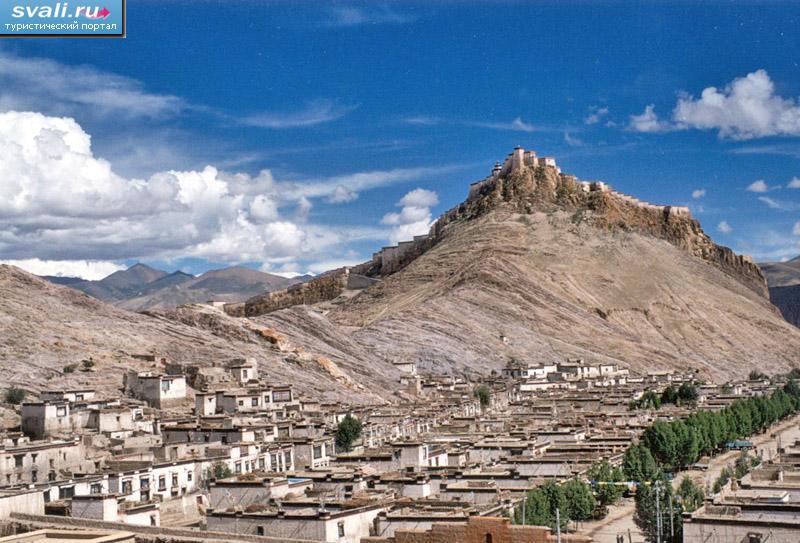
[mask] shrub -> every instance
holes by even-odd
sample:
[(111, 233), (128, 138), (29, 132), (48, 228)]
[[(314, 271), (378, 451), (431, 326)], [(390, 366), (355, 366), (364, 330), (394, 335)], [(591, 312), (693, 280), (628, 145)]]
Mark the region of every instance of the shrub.
[(11, 387), (5, 390), (4, 398), (7, 403), (14, 405), (19, 405), (24, 400), (26, 395), (26, 391), (20, 388), (16, 387)]
[(67, 374), (74, 373), (76, 369), (77, 365), (75, 364), (70, 364), (63, 367), (63, 373)]

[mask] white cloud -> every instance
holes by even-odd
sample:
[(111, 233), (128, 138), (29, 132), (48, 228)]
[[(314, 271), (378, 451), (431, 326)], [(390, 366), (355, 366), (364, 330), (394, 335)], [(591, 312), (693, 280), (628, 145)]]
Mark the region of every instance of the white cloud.
[(438, 204), (438, 195), (433, 191), (432, 191), (426, 189), (418, 188), (409, 192), (400, 200), (399, 205), (406, 206), (427, 207), (431, 207)]
[(717, 129), (720, 136), (742, 140), (775, 135), (800, 135), (800, 108), (794, 99), (788, 99), (775, 95), (774, 84), (765, 70), (761, 69), (736, 79), (722, 89), (711, 87), (705, 88), (698, 99), (686, 94), (680, 97), (673, 113), (673, 119), (680, 128)]
[(746, 187), (746, 190), (750, 192), (760, 193), (769, 192), (770, 188), (767, 183), (763, 180), (757, 180), (752, 183)]
[(510, 122), (479, 122), (465, 123), (465, 124), (479, 127), (499, 130), (518, 131), (531, 133), (535, 131), (535, 127), (531, 124), (523, 121), (521, 117), (517, 117)]
[(764, 196), (758, 197), (758, 199), (772, 209), (784, 211), (794, 211), (800, 209), (799, 205), (792, 202), (787, 202)]
[(732, 228), (727, 221), (721, 221), (717, 226), (717, 230), (721, 233), (727, 234), (732, 232)]
[(326, 200), (330, 203), (348, 203), (354, 201), (358, 198), (358, 193), (349, 189), (343, 185), (339, 184), (341, 185), (337, 185), (333, 192)]
[(417, 188), (407, 193), (396, 205), (402, 207), (401, 212), (391, 212), (384, 215), (381, 223), (393, 227), (390, 236), (391, 243), (395, 244), (401, 241), (407, 241), (418, 235), (426, 234), (429, 230), (433, 223), (430, 208), (438, 203), (438, 196), (435, 192), (420, 188)]
[(64, 111), (85, 116), (97, 117), (113, 115), (115, 119), (126, 118), (161, 118), (175, 115), (188, 105), (176, 96), (147, 92), (139, 81), (87, 66), (68, 66), (49, 59), (37, 58), (22, 58), (0, 50), (0, 111), (11, 110), (33, 110), (62, 115)]
[(787, 183), (787, 188), (794, 189), (800, 189), (800, 178), (796, 177), (794, 177)]
[(336, 120), (344, 116), (355, 109), (355, 106), (347, 106), (341, 105), (331, 100), (322, 99), (310, 102), (304, 108), (291, 112), (267, 112), (251, 115), (241, 119), (241, 123), (250, 126), (273, 129), (285, 129), (312, 126)]
[(800, 107), (794, 99), (775, 96), (775, 87), (767, 72), (761, 69), (736, 79), (721, 89), (712, 86), (704, 89), (698, 99), (686, 93), (681, 94), (672, 112), (672, 122), (659, 120), (652, 104), (647, 106), (642, 114), (631, 116), (630, 129), (641, 132), (661, 132), (686, 129), (717, 130), (720, 137), (741, 140), (780, 135), (800, 136)]
[(706, 189), (697, 189), (693, 191), (691, 195), (693, 199), (698, 199), (702, 198), (706, 196)]
[(594, 106), (590, 108), (590, 112), (588, 116), (584, 119), (584, 123), (588, 125), (596, 124), (608, 116), (609, 112), (609, 107), (594, 107)]
[(126, 267), (113, 262), (105, 261), (73, 260), (57, 261), (33, 258), (17, 260), (0, 260), (0, 264), (13, 265), (33, 274), (43, 276), (78, 277), (90, 280), (99, 280), (117, 271), (126, 269)]
[(349, 27), (358, 26), (366, 24), (402, 24), (415, 20), (412, 16), (400, 13), (394, 10), (388, 5), (371, 5), (367, 4), (360, 6), (331, 6), (328, 11), (329, 17), (325, 22), (325, 26), (340, 27)]
[(650, 103), (640, 115), (630, 115), (629, 129), (634, 131), (648, 133), (657, 133), (671, 130), (670, 123), (660, 120), (654, 110), (654, 105)]
[[(428, 170), (373, 172), (305, 182), (279, 182), (266, 170), (256, 175), (223, 172), (210, 165), (200, 170), (158, 172), (145, 179), (124, 177), (116, 173), (109, 162), (93, 154), (90, 136), (73, 119), (28, 112), (0, 112), (0, 252), (7, 261), (59, 262), (39, 271), (43, 273), (69, 273), (63, 261), (108, 262), (130, 259), (172, 259), (178, 257), (195, 257), (213, 261), (262, 262), (270, 266), (289, 262), (331, 259), (351, 240), (385, 240), (386, 230), (306, 223), (314, 198), (334, 195), (339, 185), (363, 190), (408, 178)], [(85, 277), (101, 264), (88, 265), (78, 262), (69, 265), (77, 267)], [(286, 217), (281, 211), (294, 205), (296, 217)]]
[(574, 146), (579, 146), (583, 145), (583, 141), (580, 139), (572, 136), (571, 137), (569, 133), (565, 131), (564, 134), (564, 140), (567, 145)]
[(793, 227), (792, 234), (796, 236), (800, 236), (800, 221), (797, 222), (796, 221)]

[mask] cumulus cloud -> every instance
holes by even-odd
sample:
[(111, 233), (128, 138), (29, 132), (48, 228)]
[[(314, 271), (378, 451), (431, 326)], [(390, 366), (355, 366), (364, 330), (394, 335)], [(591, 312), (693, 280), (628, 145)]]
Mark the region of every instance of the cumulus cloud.
[(794, 189), (800, 189), (800, 178), (796, 177), (794, 177), (787, 183), (787, 188)]
[(327, 201), (330, 203), (348, 203), (354, 201), (358, 198), (358, 193), (350, 189), (345, 186), (340, 184), (336, 186), (332, 194), (328, 196)]
[[(268, 267), (302, 259), (317, 260), (336, 253), (335, 248), (355, 239), (385, 239), (385, 230), (306, 224), (313, 198), (296, 189), (305, 187), (318, 196), (334, 195), (337, 186), (354, 187), (376, 186), (406, 177), (408, 172), (372, 172), (304, 183), (276, 181), (268, 170), (255, 175), (223, 172), (210, 165), (200, 170), (158, 172), (146, 179), (124, 177), (116, 173), (109, 162), (93, 154), (90, 136), (72, 118), (47, 116), (36, 112), (0, 112), (0, 253), (9, 261), (39, 259), (43, 262), (74, 260), (106, 263), (126, 259), (170, 259), (179, 256), (231, 262), (264, 262)], [(83, 276), (93, 276), (95, 269), (108, 270), (97, 264), (76, 263)], [(281, 209), (294, 206), (295, 218), (284, 216)], [(42, 269), (42, 273), (57, 273), (56, 263)]]
[(659, 120), (652, 105), (647, 106), (642, 114), (631, 117), (630, 129), (642, 132), (659, 132), (688, 129), (717, 130), (719, 137), (743, 140), (771, 136), (800, 136), (800, 106), (795, 99), (782, 97), (775, 94), (775, 85), (765, 70), (760, 69), (734, 80), (721, 89), (712, 86), (705, 88), (698, 99), (685, 92), (681, 94), (672, 112), (672, 122)]
[(770, 189), (769, 185), (763, 180), (756, 180), (746, 187), (746, 190), (750, 192), (761, 193), (768, 192)]
[(702, 198), (707, 195), (706, 194), (706, 189), (697, 189), (693, 191), (691, 195), (693, 199), (698, 199)]
[(637, 132), (656, 133), (668, 131), (672, 128), (669, 123), (661, 120), (655, 112), (655, 106), (652, 104), (646, 106), (642, 114), (630, 116), (629, 129)]
[(36, 258), (17, 260), (0, 260), (0, 264), (9, 264), (20, 268), (36, 275), (44, 276), (77, 277), (90, 280), (99, 280), (117, 271), (123, 270), (127, 267), (110, 261), (71, 260), (63, 261), (43, 260)]
[(396, 205), (402, 208), (400, 212), (392, 212), (385, 214), (381, 221), (382, 224), (392, 226), (390, 237), (391, 243), (395, 244), (401, 241), (411, 240), (414, 236), (424, 234), (428, 232), (433, 222), (430, 207), (438, 205), (438, 196), (435, 192), (421, 188), (417, 188), (404, 195)]
[(732, 228), (727, 221), (721, 221), (717, 226), (717, 230), (721, 233), (727, 234), (732, 232)]
[(800, 108), (794, 100), (780, 97), (775, 94), (775, 87), (767, 72), (761, 69), (736, 79), (722, 89), (707, 87), (698, 99), (686, 94), (679, 99), (673, 113), (674, 121), (682, 127), (702, 129), (718, 129), (720, 137), (729, 137), (742, 140), (775, 135), (800, 135)]

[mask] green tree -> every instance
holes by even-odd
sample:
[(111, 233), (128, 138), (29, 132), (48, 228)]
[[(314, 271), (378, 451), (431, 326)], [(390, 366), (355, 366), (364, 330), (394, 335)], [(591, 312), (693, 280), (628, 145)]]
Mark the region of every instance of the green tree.
[(361, 436), (362, 428), (362, 423), (357, 419), (349, 414), (337, 425), (335, 437), (337, 449), (346, 451), (350, 451), (354, 442)]
[(566, 527), (570, 519), (569, 514), (569, 505), (564, 490), (561, 485), (552, 480), (548, 480), (540, 489), (546, 497), (549, 508), (551, 521), (546, 525), (555, 528), (556, 510), (559, 510), (560, 521), (562, 530), (566, 529)]
[(491, 393), (489, 388), (485, 385), (478, 385), (474, 391), (474, 395), (479, 401), (481, 408), (485, 408), (489, 405), (490, 401), (490, 397)]
[(563, 490), (567, 503), (567, 511), (568, 515), (571, 520), (586, 520), (590, 519), (596, 506), (596, 501), (589, 485), (580, 479), (574, 478), (566, 482), (563, 486)]
[(684, 476), (682, 479), (677, 491), (677, 494), (685, 511), (692, 512), (699, 508), (703, 504), (705, 497), (703, 490), (688, 476)]
[(678, 398), (678, 394), (677, 390), (674, 385), (670, 385), (661, 393), (661, 404), (675, 404)]
[(694, 403), (698, 401), (699, 395), (697, 387), (691, 383), (685, 382), (678, 388), (677, 395), (678, 399), (683, 403)]
[(517, 509), (515, 513), (515, 524), (523, 524), (523, 512), (524, 514), (524, 523), (528, 525), (549, 526), (554, 526), (554, 517), (551, 517), (550, 508), (548, 498), (541, 490), (541, 488), (537, 488), (528, 493), (525, 500), (525, 506)]
[[(658, 540), (657, 513), (660, 509), (661, 517), (661, 534), (660, 541), (664, 542), (675, 543), (682, 541), (682, 526), (681, 507), (674, 497), (671, 484), (660, 477), (653, 485), (640, 485), (637, 489), (635, 501), (636, 505), (634, 520), (648, 542), (654, 542)], [(674, 537), (670, 536), (671, 529), (670, 520), (672, 520), (672, 526), (674, 530)], [(672, 519), (670, 519), (670, 509), (672, 513)], [(655, 498), (658, 493), (658, 500)]]
[(13, 386), (5, 390), (4, 397), (5, 401), (10, 404), (14, 405), (18, 405), (22, 403), (25, 398), (27, 394), (25, 390), (17, 387), (13, 387)]
[(656, 461), (649, 449), (645, 446), (641, 444), (634, 444), (627, 449), (623, 461), (623, 472), (628, 481), (633, 481), (640, 482), (649, 481), (655, 477), (657, 473), (657, 466)]
[(614, 467), (609, 463), (607, 459), (603, 460), (592, 465), (587, 472), (588, 477), (595, 485), (595, 491), (597, 498), (601, 505), (605, 506), (615, 503), (622, 495), (624, 491), (623, 485), (613, 484), (622, 482), (624, 478), (622, 472), (618, 467)]

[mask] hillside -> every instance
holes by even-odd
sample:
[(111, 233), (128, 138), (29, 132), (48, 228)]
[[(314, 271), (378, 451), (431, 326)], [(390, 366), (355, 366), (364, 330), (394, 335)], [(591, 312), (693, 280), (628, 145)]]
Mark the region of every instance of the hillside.
[(772, 302), (781, 312), (785, 319), (796, 326), (800, 326), (800, 256), (786, 262), (776, 263), (763, 263), (759, 265), (767, 280), (769, 287), (770, 298)]
[(143, 264), (137, 264), (125, 270), (118, 271), (100, 280), (84, 280), (68, 277), (44, 277), (44, 279), (56, 284), (68, 286), (98, 299), (132, 311), (140, 311), (171, 308), (186, 304), (201, 303), (211, 300), (229, 302), (240, 302), (264, 292), (286, 287), (299, 281), (239, 266), (209, 271), (196, 277), (181, 271), (170, 273), (152, 268)]
[[(34, 391), (48, 387), (97, 386), (106, 394), (117, 394), (122, 382), (122, 371), (128, 368), (151, 369), (153, 364), (132, 358), (137, 354), (155, 354), (179, 362), (211, 366), (236, 357), (257, 357), (262, 367), (262, 375), (274, 383), (291, 383), (301, 391), (332, 400), (340, 400), (346, 397), (358, 401), (375, 400), (376, 396), (367, 391), (385, 391), (394, 369), (379, 357), (359, 358), (357, 346), (345, 356), (335, 349), (316, 350), (299, 343), (275, 341), (276, 333), (242, 320), (234, 319), (209, 306), (192, 306), (159, 313), (139, 314), (116, 308), (70, 288), (52, 284), (12, 266), (0, 265), (0, 369), (4, 374), (3, 385), (15, 384)], [(94, 371), (64, 374), (64, 367), (91, 358), (95, 364)], [(349, 376), (348, 368), (363, 368), (369, 365), (384, 365), (381, 371), (370, 374), (355, 372)], [(338, 368), (353, 382), (342, 384), (343, 378), (330, 369)]]
[[(355, 295), (340, 286), (314, 289), (314, 280), (304, 289), (252, 299), (245, 306), (246, 315), (279, 328), (289, 324), (286, 310), (271, 310), (271, 304), (283, 304), (295, 291), (299, 301), (314, 293), (337, 292), (342, 295), (327, 304), (330, 326), (344, 327), (359, 344), (398, 359), (414, 359), (425, 369), (441, 372), (480, 371), (503, 366), (511, 357), (532, 362), (582, 357), (588, 360), (615, 360), (637, 371), (674, 368), (695, 370), (705, 377), (723, 381), (748, 374), (755, 361), (766, 372), (782, 371), (794, 364), (800, 351), (800, 331), (786, 323), (768, 300), (765, 280), (752, 261), (714, 243), (685, 209), (651, 205), (615, 192), (601, 183), (586, 183), (562, 174), (554, 167), (531, 167), (520, 165), (495, 172), (493, 176), (474, 185), (468, 199), (440, 217), (428, 235), (375, 254), (372, 260), (348, 270), (382, 280)], [(298, 339), (321, 333), (313, 330), (294, 330)]]
[(244, 267), (232, 267), (223, 269), (210, 271), (196, 277), (180, 272), (176, 272), (144, 286), (135, 295), (115, 303), (120, 307), (134, 311), (169, 308), (192, 303), (201, 303), (211, 300), (227, 302), (239, 302), (264, 292), (286, 287), (299, 281), (295, 279), (289, 279)]

